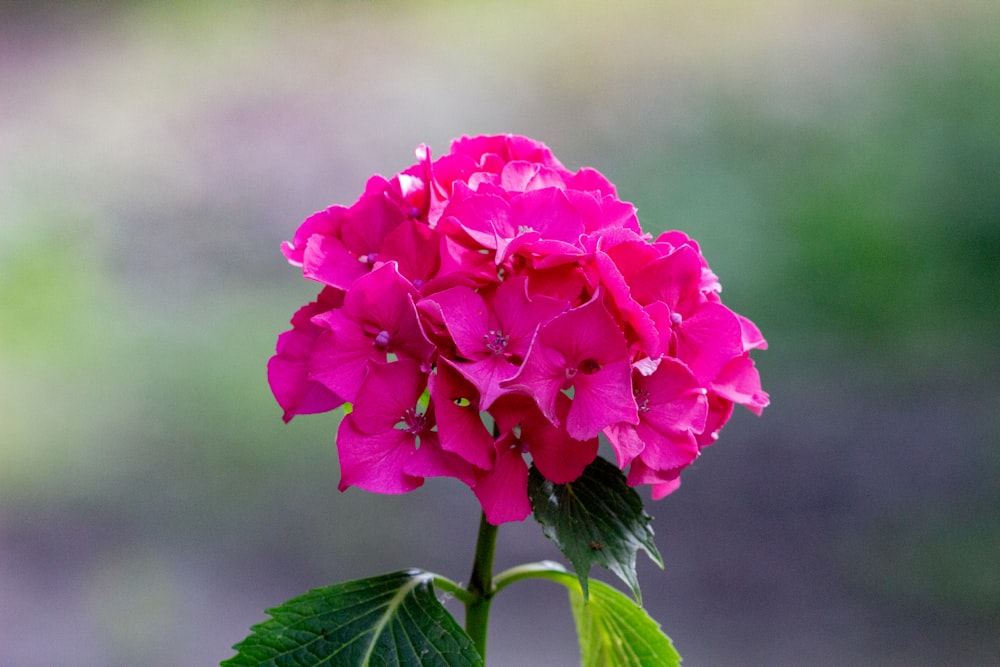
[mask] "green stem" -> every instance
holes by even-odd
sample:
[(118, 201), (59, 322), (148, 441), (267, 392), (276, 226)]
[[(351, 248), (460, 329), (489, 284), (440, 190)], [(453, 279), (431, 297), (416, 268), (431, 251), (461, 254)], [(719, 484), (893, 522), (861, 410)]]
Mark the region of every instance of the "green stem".
[(471, 576), (467, 589), (470, 598), (465, 600), (466, 614), (466, 631), (486, 664), (486, 644), (490, 605), (495, 592), (492, 573), (498, 527), (488, 523), (484, 513), (481, 518)]
[(459, 584), (441, 575), (434, 573), (427, 573), (432, 579), (436, 587), (445, 592), (452, 595), (464, 604), (471, 602), (474, 598), (468, 591)]
[(570, 587), (577, 582), (577, 578), (561, 565), (552, 561), (542, 561), (538, 562), (522, 564), (499, 573), (494, 580), (494, 588), (496, 593), (508, 586), (519, 581), (530, 578), (537, 578), (546, 579)]

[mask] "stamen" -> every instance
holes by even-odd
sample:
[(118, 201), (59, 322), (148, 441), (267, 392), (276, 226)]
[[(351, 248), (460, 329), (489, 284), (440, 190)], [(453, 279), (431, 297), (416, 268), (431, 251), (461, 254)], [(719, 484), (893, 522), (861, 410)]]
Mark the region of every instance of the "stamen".
[(380, 349), (384, 350), (388, 348), (390, 341), (391, 337), (389, 332), (385, 330), (381, 330), (376, 336), (374, 342), (375, 346)]
[(495, 355), (504, 354), (509, 342), (509, 335), (505, 335), (500, 329), (487, 331), (483, 336), (487, 348)]
[(405, 426), (404, 430), (411, 434), (418, 434), (425, 430), (427, 421), (425, 414), (419, 413), (413, 408), (408, 408), (401, 417), (401, 421)]

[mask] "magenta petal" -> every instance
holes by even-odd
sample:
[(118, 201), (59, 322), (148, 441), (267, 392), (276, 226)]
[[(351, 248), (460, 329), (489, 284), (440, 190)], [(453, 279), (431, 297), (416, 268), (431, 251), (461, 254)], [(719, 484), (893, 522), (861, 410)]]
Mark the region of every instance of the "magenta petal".
[(712, 380), (730, 360), (742, 354), (742, 335), (739, 322), (734, 313), (719, 303), (706, 302), (690, 317), (685, 319), (674, 328), (677, 338), (677, 357), (688, 365), (700, 382), (706, 384)]
[(760, 415), (769, 402), (769, 395), (761, 389), (759, 374), (748, 354), (745, 354), (730, 361), (722, 370), (711, 386), (713, 391), (723, 398), (745, 406), (755, 414)]
[(376, 176), (369, 180), (366, 193), (347, 211), (345, 218), (341, 225), (340, 235), (344, 245), (355, 257), (376, 256), (381, 249), (382, 242), (391, 231), (405, 220), (406, 216), (396, 203), (386, 196), (385, 190), (388, 184), (383, 178)]
[(558, 427), (560, 423), (556, 415), (556, 399), (567, 379), (566, 375), (567, 361), (565, 356), (560, 352), (539, 342), (539, 334), (536, 334), (524, 363), (514, 377), (501, 383), (501, 388), (522, 392), (534, 398), (544, 415)]
[(616, 455), (616, 461), (619, 468), (623, 469), (639, 455), (645, 446), (644, 442), (638, 435), (635, 425), (624, 423), (617, 423), (605, 428), (603, 432), (608, 439)]
[(334, 237), (315, 235), (308, 240), (303, 256), (303, 275), (309, 279), (344, 290), (349, 289), (354, 282), (369, 271), (370, 265), (361, 262), (345, 248), (342, 242)]
[(334, 206), (322, 211), (317, 212), (307, 218), (296, 231), (292, 242), (284, 242), (281, 246), (281, 250), (291, 264), (297, 266), (302, 266), (304, 261), (303, 257), (308, 241), (315, 235), (332, 237), (336, 235), (347, 208), (340, 206)]
[(709, 392), (708, 399), (708, 413), (706, 419), (706, 425), (704, 431), (698, 435), (698, 445), (703, 448), (711, 445), (718, 439), (720, 431), (731, 416), (735, 405), (732, 401), (725, 399), (713, 392)]
[(566, 422), (566, 429), (570, 436), (579, 440), (584, 440), (595, 437), (606, 427), (617, 422), (638, 423), (638, 415), (636, 405), (632, 395), (631, 376), (631, 367), (627, 358), (604, 365), (599, 371), (591, 375), (578, 374), (574, 384), (574, 397)]
[(636, 459), (631, 465), (627, 477), (627, 483), (631, 486), (642, 484), (658, 485), (675, 483), (674, 489), (679, 486), (678, 477), (684, 467), (659, 470), (651, 468), (644, 463), (641, 459)]
[(387, 235), (378, 254), (378, 261), (383, 262), (395, 261), (398, 265), (399, 273), (406, 278), (418, 288), (427, 283), (438, 273), (440, 266), (440, 235), (436, 234), (427, 224), (411, 220), (406, 220)]
[(660, 500), (680, 488), (681, 484), (681, 480), (678, 474), (678, 476), (672, 480), (663, 482), (657, 482), (652, 485), (652, 491), (651, 495), (653, 500)]
[(584, 231), (584, 223), (579, 213), (571, 203), (564, 191), (558, 188), (547, 188), (523, 193), (512, 198), (511, 202), (512, 226), (519, 231), (529, 229), (537, 231), (545, 241), (560, 241), (574, 245)]
[(346, 400), (309, 376), (309, 368), (315, 352), (316, 343), (326, 329), (312, 322), (312, 317), (342, 306), (343, 293), (326, 287), (315, 301), (300, 308), (291, 319), (292, 329), (283, 333), (278, 337), (275, 354), (267, 364), (268, 382), (277, 401), (284, 411), (283, 420), (288, 423), (296, 414), (309, 414), (333, 410)]
[(408, 475), (424, 478), (431, 477), (453, 477), (468, 485), (474, 484), (476, 468), (460, 456), (442, 449), (438, 440), (438, 434), (432, 431), (423, 431), (418, 436), (416, 453), (404, 463), (403, 472)]
[(391, 363), (372, 363), (357, 395), (352, 412), (356, 429), (363, 433), (378, 434), (394, 428), (402, 421), (407, 411), (415, 408), (418, 400), (427, 387), (427, 375), (420, 370), (420, 364), (412, 360), (402, 359)]
[(493, 250), (497, 249), (496, 237), (509, 239), (516, 235), (517, 228), (511, 221), (510, 205), (500, 197), (487, 194), (476, 194), (460, 188), (463, 194), (452, 201), (444, 211), (439, 226), (446, 231), (454, 230), (466, 235), (481, 247)]
[(438, 304), (442, 319), (460, 354), (467, 359), (477, 359), (488, 353), (485, 343), (488, 325), (488, 314), (485, 302), (480, 294), (467, 287), (456, 287), (439, 292), (424, 299)]
[(522, 358), (527, 352), (537, 328), (568, 309), (569, 304), (566, 300), (539, 294), (529, 298), (527, 292), (527, 277), (517, 276), (505, 281), (496, 289), (492, 303), (500, 329), (509, 339), (506, 346), (506, 352)]
[[(569, 436), (566, 430), (554, 427), (537, 409), (526, 417), (521, 426), (521, 441), (531, 455), (533, 463), (546, 479), (557, 484), (565, 484), (576, 480), (587, 466), (596, 458), (598, 450), (598, 439), (594, 437), (587, 440), (578, 440)], [(569, 410), (570, 400), (562, 395), (556, 409), (563, 414)]]
[(694, 433), (690, 432), (677, 433), (657, 431), (641, 424), (636, 427), (637, 433), (643, 441), (645, 446), (637, 458), (652, 468), (658, 470), (678, 468), (687, 466), (699, 456), (700, 450)]
[(478, 361), (456, 364), (456, 369), (476, 387), (479, 395), (478, 409), (487, 410), (501, 396), (512, 390), (502, 388), (502, 383), (511, 378), (517, 373), (518, 367), (509, 362), (504, 356), (489, 354)]
[(321, 384), (308, 380), (308, 362), (293, 360), (276, 354), (268, 361), (267, 368), (268, 381), (275, 398), (284, 411), (283, 419), (287, 424), (296, 414), (314, 414), (332, 410), (344, 403), (344, 399)]
[(699, 288), (702, 269), (702, 260), (694, 249), (685, 246), (675, 250), (670, 254), (650, 262), (644, 266), (630, 278), (633, 297), (644, 305), (657, 301), (664, 301), (673, 312), (679, 312), (686, 315), (698, 305), (702, 299)]
[(503, 394), (491, 407), (489, 413), (494, 419), (500, 434), (506, 434), (522, 423), (526, 416), (538, 410), (538, 406), (531, 396), (514, 393)]
[(602, 283), (606, 288), (613, 304), (621, 319), (630, 327), (638, 341), (639, 349), (649, 357), (658, 358), (663, 350), (656, 324), (653, 319), (640, 304), (633, 299), (624, 277), (609, 256), (602, 252), (596, 252), (595, 258), (601, 277)]
[(470, 463), (482, 469), (490, 469), (493, 465), (494, 439), (484, 424), (480, 414), (478, 393), (474, 386), (458, 373), (450, 361), (442, 358), (438, 362), (437, 373), (431, 377), (431, 392), (441, 448), (460, 456)]
[(621, 421), (637, 424), (638, 418), (631, 390), (631, 370), (625, 338), (618, 325), (599, 299), (595, 298), (588, 303), (559, 315), (540, 328), (517, 376), (500, 385), (532, 395), (546, 417), (557, 426), (560, 422), (556, 414), (556, 397), (564, 387), (573, 386), (573, 404), (567, 417), (567, 432), (576, 439), (585, 440), (594, 437), (606, 426)]
[(597, 192), (604, 196), (610, 196), (614, 197), (617, 195), (615, 186), (597, 170), (585, 167), (580, 169), (577, 173), (566, 179), (566, 186), (575, 190), (592, 191)]
[(644, 408), (640, 415), (641, 423), (662, 433), (700, 432), (705, 428), (707, 409), (706, 393), (690, 370), (682, 362), (669, 358), (662, 358), (655, 372), (647, 377), (637, 373), (632, 376), (636, 387), (637, 400), (641, 397)]
[(495, 525), (513, 521), (523, 521), (531, 512), (531, 506), (527, 495), (528, 470), (519, 446), (511, 435), (496, 444), (496, 462), (492, 470), (478, 473), (473, 490), (489, 523)]
[(343, 396), (353, 395), (363, 378), (365, 365), (369, 362), (384, 361), (389, 353), (423, 362), (427, 362), (435, 347), (426, 339), (420, 326), (413, 301), (416, 289), (399, 274), (394, 263), (386, 264), (357, 280), (345, 296), (344, 308), (321, 317), (331, 329), (322, 340), (317, 360), (312, 369), (314, 377)]
[(457, 241), (448, 235), (441, 238), (440, 253), (440, 269), (437, 276), (424, 286), (425, 293), (429, 293), (457, 285), (482, 286), (498, 282), (497, 269), (492, 254), (479, 253), (478, 248), (472, 248)]
[(389, 263), (380, 266), (355, 284), (345, 295), (344, 310), (347, 315), (359, 322), (383, 329), (409, 326), (408, 333), (419, 331), (412, 302), (413, 297), (419, 297), (419, 293), (411, 283), (399, 274), (397, 264)]
[(374, 434), (361, 432), (356, 428), (357, 417), (355, 413), (350, 413), (342, 420), (338, 433), (337, 441), (341, 472), (340, 491), (353, 486), (377, 493), (394, 494), (406, 493), (422, 485), (423, 478), (407, 474), (404, 470), (416, 454), (413, 437), (405, 431), (394, 429)]
[(357, 323), (347, 318), (340, 312), (335, 312), (328, 315), (328, 330), (318, 338), (309, 368), (309, 378), (320, 383), (332, 391), (342, 396), (349, 402), (355, 402), (358, 391), (365, 377), (369, 361), (386, 361), (385, 352), (376, 349)]
[(742, 339), (744, 351), (748, 351), (754, 349), (767, 349), (768, 345), (758, 327), (751, 321), (742, 315), (736, 314), (741, 326)]

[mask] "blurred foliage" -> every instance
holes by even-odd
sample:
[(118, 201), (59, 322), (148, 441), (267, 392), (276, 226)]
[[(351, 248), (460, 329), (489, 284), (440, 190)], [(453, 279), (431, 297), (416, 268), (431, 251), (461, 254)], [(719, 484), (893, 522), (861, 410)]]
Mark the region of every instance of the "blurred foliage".
[(656, 145), (662, 152), (637, 157), (637, 169), (623, 177), (647, 217), (706, 231), (700, 237), (725, 286), (738, 290), (740, 303), (753, 304), (756, 319), (764, 331), (793, 337), (802, 349), (796, 355), (762, 355), (765, 365), (786, 357), (805, 364), (811, 354), (833, 359), (846, 353), (905, 367), (905, 376), (943, 370), (935, 366), (958, 362), (960, 373), (998, 362), (995, 331), (1000, 323), (1000, 200), (997, 177), (1000, 171), (1000, 106), (982, 101), (1000, 98), (1000, 63), (992, 46), (996, 35), (964, 25), (928, 49), (926, 35), (904, 35), (875, 66), (878, 70), (834, 91), (817, 91), (808, 114), (788, 112), (788, 99), (767, 97), (751, 88), (718, 92), (707, 107), (704, 134), (681, 144)]

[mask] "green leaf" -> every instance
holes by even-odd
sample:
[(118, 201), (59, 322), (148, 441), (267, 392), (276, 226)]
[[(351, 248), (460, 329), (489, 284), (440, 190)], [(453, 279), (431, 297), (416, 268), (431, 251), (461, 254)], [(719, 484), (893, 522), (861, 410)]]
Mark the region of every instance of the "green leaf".
[(554, 541), (571, 563), (579, 579), (584, 597), (588, 596), (588, 580), (590, 568), (595, 563), (611, 570), (629, 586), (637, 601), (641, 604), (641, 594), (636, 574), (636, 551), (641, 548), (662, 568), (663, 562), (654, 542), (650, 516), (644, 512), (641, 498), (626, 482), (625, 476), (617, 467), (601, 458), (596, 458), (576, 481), (566, 484), (555, 484), (545, 479), (533, 465), (530, 471), (528, 490), (535, 518), (542, 525), (544, 534)]
[(251, 635), (234, 647), (238, 654), (220, 664), (224, 667), (397, 667), (420, 666), (451, 667), (481, 666), (483, 662), (468, 636), (435, 597), (432, 575), (418, 570), (408, 570), (316, 589), (267, 611), (273, 618), (253, 627)]
[(570, 587), (570, 602), (576, 623), (581, 655), (581, 667), (678, 667), (682, 661), (670, 638), (662, 632), (659, 625), (643, 609), (621, 592), (596, 579), (591, 584), (589, 599), (584, 599), (582, 592), (576, 586)]

